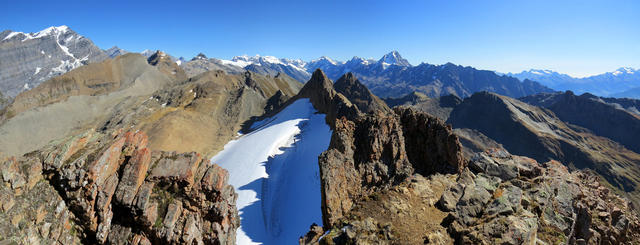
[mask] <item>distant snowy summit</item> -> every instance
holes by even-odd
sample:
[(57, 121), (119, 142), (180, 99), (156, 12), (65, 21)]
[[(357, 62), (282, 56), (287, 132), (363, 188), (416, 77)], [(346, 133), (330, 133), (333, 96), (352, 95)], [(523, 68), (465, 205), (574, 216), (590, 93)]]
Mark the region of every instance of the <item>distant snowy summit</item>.
[[(621, 94), (629, 95), (628, 91), (640, 89), (640, 70), (628, 67), (623, 67), (614, 71), (582, 78), (577, 78), (550, 70), (541, 70), (533, 69), (517, 73), (508, 73), (507, 75), (515, 77), (521, 80), (527, 79), (539, 82), (544, 85), (556, 90), (562, 91), (571, 90), (578, 94), (587, 92), (602, 96), (618, 96)], [(636, 97), (634, 96), (625, 96), (628, 97)]]
[(34, 33), (29, 33), (7, 30), (0, 32), (0, 72), (0, 91), (10, 97), (15, 96), (22, 91), (32, 88), (54, 76), (60, 75), (85, 64), (105, 60), (108, 56), (90, 40), (72, 30), (67, 25), (49, 27)]

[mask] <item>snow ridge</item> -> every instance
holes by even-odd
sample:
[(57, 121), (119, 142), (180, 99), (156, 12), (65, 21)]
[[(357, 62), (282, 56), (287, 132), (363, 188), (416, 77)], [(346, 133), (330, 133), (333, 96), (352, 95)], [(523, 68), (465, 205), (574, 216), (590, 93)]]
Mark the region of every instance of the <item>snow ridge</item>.
[(306, 232), (309, 224), (322, 222), (320, 205), (321, 199), (319, 173), (317, 161), (319, 154), (328, 148), (331, 135), (331, 130), (325, 122), (325, 114), (318, 114), (308, 99), (299, 99), (273, 117), (254, 123), (252, 132), (242, 135), (226, 144), (223, 150), (210, 160), (229, 171), (229, 182), (235, 189), (238, 194), (237, 205), (241, 219), (241, 227), (237, 230), (236, 244), (296, 244), (298, 238)]

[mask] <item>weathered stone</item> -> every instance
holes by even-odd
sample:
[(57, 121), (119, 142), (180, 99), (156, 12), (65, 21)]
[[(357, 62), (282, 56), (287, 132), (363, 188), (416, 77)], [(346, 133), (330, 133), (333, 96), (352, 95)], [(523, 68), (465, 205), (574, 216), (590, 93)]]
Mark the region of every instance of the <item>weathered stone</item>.
[(163, 220), (163, 231), (166, 241), (171, 241), (172, 239), (173, 234), (173, 230), (182, 212), (182, 203), (180, 202), (173, 202), (168, 205), (166, 214)]
[(224, 169), (222, 169), (218, 164), (212, 164), (207, 170), (204, 176), (201, 181), (204, 189), (212, 191), (213, 190), (220, 192), (224, 186), (228, 179), (228, 172)]
[(143, 183), (150, 165), (151, 157), (151, 151), (147, 148), (143, 148), (136, 150), (132, 157), (124, 168), (123, 173), (117, 188), (115, 195), (117, 201), (124, 205), (132, 205), (138, 189)]
[(139, 210), (144, 210), (146, 209), (151, 196), (153, 190), (154, 184), (153, 182), (145, 182), (139, 189), (136, 198), (136, 208)]
[(466, 224), (470, 224), (473, 220), (481, 215), (487, 203), (491, 199), (491, 194), (487, 190), (482, 187), (475, 185), (471, 185), (464, 188), (463, 194), (456, 205), (456, 212), (462, 219)]
[(149, 176), (149, 179), (177, 183), (186, 188), (190, 188), (193, 184), (195, 172), (202, 160), (200, 154), (196, 153), (181, 153), (162, 158), (152, 170)]
[[(85, 242), (101, 244), (111, 243), (120, 244), (126, 243), (143, 244), (160, 243), (235, 244), (235, 230), (240, 225), (235, 202), (237, 197), (233, 187), (227, 184), (228, 176), (227, 171), (217, 166), (200, 166), (201, 158), (197, 153), (183, 154), (160, 152), (155, 154), (157, 162), (163, 161), (165, 167), (182, 171), (167, 178), (146, 179), (147, 170), (151, 164), (151, 152), (146, 146), (147, 137), (140, 133), (126, 133), (118, 132), (111, 135), (97, 135), (79, 144), (77, 136), (69, 139), (60, 147), (52, 145), (11, 161), (2, 161), (9, 167), (2, 173), (8, 181), (0, 186), (0, 222), (0, 229), (3, 239), (7, 231), (9, 237), (16, 237), (22, 243), (49, 243), (79, 244), (81, 239)], [(19, 184), (17, 176), (27, 177), (24, 185), (12, 191), (11, 184)], [(198, 176), (198, 184), (193, 184), (193, 176)], [(207, 180), (199, 181), (210, 172)], [(42, 170), (37, 166), (43, 166), (45, 174), (41, 174)], [(38, 181), (43, 175), (47, 181)], [(17, 197), (17, 191), (24, 192)], [(29, 181), (30, 188), (25, 188)], [(182, 170), (185, 166), (191, 169)], [(213, 226), (220, 228), (214, 231)]]
[(89, 166), (89, 179), (98, 186), (103, 185), (105, 180), (116, 172), (121, 165), (120, 158), (125, 141), (125, 138), (121, 137), (108, 147), (106, 151), (94, 162)]

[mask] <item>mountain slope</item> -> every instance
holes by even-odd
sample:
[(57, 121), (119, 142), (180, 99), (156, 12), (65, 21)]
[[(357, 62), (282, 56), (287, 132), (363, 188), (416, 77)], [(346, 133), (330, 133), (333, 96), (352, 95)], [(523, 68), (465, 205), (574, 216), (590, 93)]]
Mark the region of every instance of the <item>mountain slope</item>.
[(101, 49), (95, 46), (91, 40), (80, 35), (66, 26), (50, 27), (36, 33), (25, 33), (6, 30), (0, 33), (0, 89), (7, 97), (15, 97), (19, 92), (33, 88), (39, 84), (55, 76), (63, 74), (68, 71), (89, 63), (101, 61), (109, 57)]
[(632, 113), (624, 109), (618, 104), (612, 104), (606, 102), (600, 98), (587, 93), (577, 96), (570, 92), (565, 93), (547, 94), (541, 94), (520, 98), (521, 101), (534, 105), (546, 108), (554, 112), (557, 117), (563, 121), (586, 128), (593, 132), (594, 134), (608, 138), (618, 142), (627, 148), (636, 152), (640, 153), (640, 142), (637, 137), (640, 133), (640, 115)]
[(196, 150), (208, 157), (217, 151), (242, 128), (244, 122), (280, 106), (279, 102), (295, 95), (303, 85), (285, 75), (277, 77), (267, 77), (249, 72), (239, 75), (228, 75), (223, 72), (206, 72), (187, 81), (175, 81), (162, 71), (162, 67), (149, 65), (144, 57), (138, 54), (127, 54), (103, 62), (88, 65), (46, 82), (33, 90), (20, 94), (1, 116), (5, 119), (0, 124), (0, 151), (10, 155), (18, 155), (36, 149), (50, 141), (89, 129), (104, 131), (116, 128), (133, 128), (142, 130), (148, 134), (150, 149), (182, 152)]
[(402, 106), (409, 106), (416, 109), (430, 114), (442, 120), (446, 121), (454, 107), (461, 103), (463, 101), (460, 98), (454, 95), (448, 95), (435, 98), (430, 98), (424, 94), (419, 92), (413, 92), (398, 98), (383, 98), (389, 107)]
[(628, 90), (612, 94), (611, 95), (611, 96), (621, 98), (629, 98), (640, 99), (640, 87), (636, 87)]
[(530, 157), (539, 161), (558, 160), (572, 167), (582, 169), (587, 168), (596, 172), (619, 190), (626, 192), (628, 197), (637, 202), (640, 182), (640, 154), (630, 151), (619, 144), (609, 139), (593, 135), (590, 131), (562, 122), (553, 112), (530, 105), (511, 98), (490, 93), (483, 92), (474, 94), (453, 110), (448, 122), (457, 128), (468, 128), (477, 130), (501, 144), (510, 152)]

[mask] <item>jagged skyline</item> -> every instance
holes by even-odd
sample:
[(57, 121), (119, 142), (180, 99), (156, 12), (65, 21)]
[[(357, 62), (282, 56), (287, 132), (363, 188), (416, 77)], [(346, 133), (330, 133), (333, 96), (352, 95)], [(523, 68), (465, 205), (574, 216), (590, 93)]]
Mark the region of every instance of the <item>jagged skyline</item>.
[(201, 52), (213, 57), (228, 59), (238, 55), (263, 55), (308, 60), (324, 56), (339, 60), (347, 60), (354, 56), (377, 59), (391, 50), (398, 50), (412, 65), (424, 62), (435, 64), (453, 63), (506, 73), (534, 69), (549, 69), (577, 77), (581, 77), (612, 71), (621, 67), (640, 68), (640, 48), (635, 44), (640, 42), (640, 33), (637, 29), (638, 20), (635, 14), (640, 11), (640, 3), (632, 1), (600, 2), (574, 2), (540, 1), (524, 3), (504, 2), (411, 2), (402, 4), (328, 1), (321, 4), (308, 2), (193, 2), (186, 4), (165, 3), (123, 2), (113, 1), (97, 7), (72, 1), (63, 5), (44, 1), (37, 4), (16, 2), (5, 4), (6, 14), (1, 17), (4, 29), (26, 32), (36, 32), (52, 25), (65, 25), (90, 38), (103, 50), (115, 45), (127, 50), (136, 51), (161, 49), (175, 56), (192, 57)]

